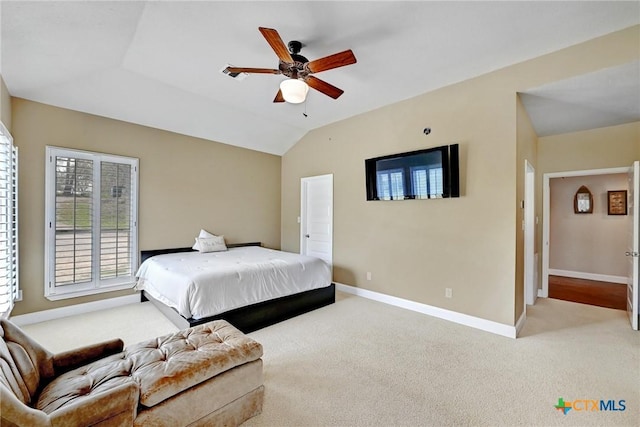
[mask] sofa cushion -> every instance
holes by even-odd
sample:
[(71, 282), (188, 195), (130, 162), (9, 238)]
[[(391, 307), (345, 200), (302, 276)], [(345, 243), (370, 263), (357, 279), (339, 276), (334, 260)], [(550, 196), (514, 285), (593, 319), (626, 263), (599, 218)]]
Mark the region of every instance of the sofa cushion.
[(140, 404), (150, 407), (191, 387), (234, 367), (260, 358), (263, 353), (261, 344), (248, 337), (224, 320), (218, 320), (127, 347), (125, 351), (127, 360), (132, 362), (132, 377), (140, 384)]
[[(231, 402), (242, 401), (254, 392), (263, 393), (263, 369), (262, 358), (257, 360), (235, 367), (167, 399), (152, 407), (140, 411), (135, 421), (135, 426), (146, 427), (150, 426), (159, 427), (165, 426), (170, 427), (185, 425), (192, 427), (196, 425), (217, 426), (236, 426), (240, 423), (216, 423), (204, 424), (194, 420), (206, 420), (210, 414), (219, 412)], [(255, 409), (260, 412), (261, 405)]]
[(132, 365), (131, 361), (126, 359), (124, 353), (119, 353), (84, 366), (61, 375), (48, 384), (42, 391), (35, 406), (39, 410), (49, 414), (63, 406), (93, 399), (101, 393), (127, 383), (135, 383), (130, 374)]
[(13, 394), (25, 404), (30, 404), (32, 396), (34, 392), (33, 388), (38, 386), (39, 382), (38, 372), (34, 365), (28, 357), (24, 348), (13, 343), (2, 340), (0, 343), (0, 382), (13, 392)]
[(0, 319), (0, 382), (13, 392), (15, 396), (25, 404), (31, 404), (40, 386), (41, 380), (50, 378), (54, 375), (52, 359), (52, 354), (23, 333), (20, 329), (5, 319)]

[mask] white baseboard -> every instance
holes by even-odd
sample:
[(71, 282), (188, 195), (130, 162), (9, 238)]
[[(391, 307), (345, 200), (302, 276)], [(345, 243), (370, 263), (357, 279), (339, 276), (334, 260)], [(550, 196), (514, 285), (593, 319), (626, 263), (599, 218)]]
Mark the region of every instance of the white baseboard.
[(516, 327), (468, 315), (437, 307), (400, 298), (384, 294), (339, 283), (335, 283), (337, 290), (347, 293), (414, 311), (467, 326), (511, 338), (516, 338), (517, 334)]
[(10, 317), (10, 320), (17, 325), (21, 326), (48, 321), (75, 315), (106, 309), (113, 308), (140, 302), (140, 293), (112, 298), (91, 302), (79, 304), (58, 308), (46, 310), (20, 315)]
[(609, 282), (614, 283), (627, 284), (627, 280), (628, 280), (626, 276), (618, 276), (589, 273), (580, 272), (564, 270), (556, 269), (549, 269), (549, 275), (554, 275), (558, 276), (576, 278), (590, 280)]

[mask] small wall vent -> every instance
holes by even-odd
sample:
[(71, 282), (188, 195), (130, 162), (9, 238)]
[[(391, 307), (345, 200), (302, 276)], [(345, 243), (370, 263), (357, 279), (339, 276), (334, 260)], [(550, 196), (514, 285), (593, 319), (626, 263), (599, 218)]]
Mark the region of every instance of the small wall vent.
[(228, 76), (238, 81), (241, 81), (245, 79), (248, 75), (247, 73), (231, 73), (227, 71), (227, 68), (233, 66), (229, 64), (226, 65), (220, 71), (220, 73)]

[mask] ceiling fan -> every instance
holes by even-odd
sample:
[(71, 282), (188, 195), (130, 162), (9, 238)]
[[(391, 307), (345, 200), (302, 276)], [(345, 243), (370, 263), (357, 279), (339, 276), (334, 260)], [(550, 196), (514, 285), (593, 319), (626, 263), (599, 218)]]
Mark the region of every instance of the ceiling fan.
[(259, 27), (259, 30), (279, 58), (279, 64), (277, 69), (261, 68), (227, 67), (226, 72), (232, 73), (278, 74), (282, 74), (290, 78), (281, 83), (280, 88), (273, 102), (282, 102), (299, 103), (304, 101), (309, 87), (314, 89), (334, 99), (342, 95), (344, 91), (312, 75), (312, 74), (356, 63), (356, 59), (352, 51), (348, 50), (311, 61), (299, 54), (303, 44), (298, 41), (292, 41), (288, 43), (288, 49), (275, 29)]

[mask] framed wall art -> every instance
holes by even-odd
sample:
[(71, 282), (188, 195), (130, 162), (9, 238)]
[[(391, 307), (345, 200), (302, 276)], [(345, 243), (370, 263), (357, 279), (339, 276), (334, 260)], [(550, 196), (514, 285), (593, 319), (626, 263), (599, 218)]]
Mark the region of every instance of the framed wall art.
[(627, 215), (627, 190), (619, 190), (617, 191), (608, 191), (608, 215)]
[(574, 196), (574, 212), (577, 214), (591, 214), (593, 211), (593, 198), (592, 194), (586, 186), (581, 186), (578, 190)]

